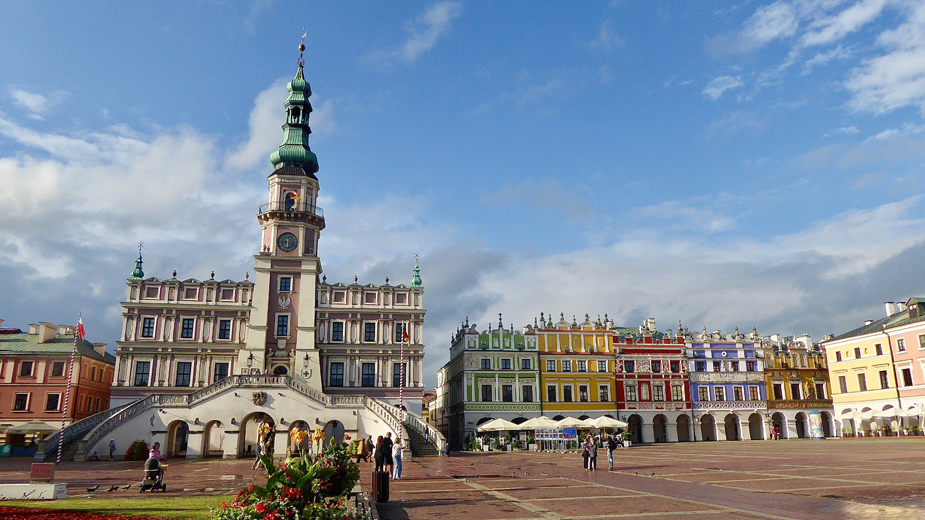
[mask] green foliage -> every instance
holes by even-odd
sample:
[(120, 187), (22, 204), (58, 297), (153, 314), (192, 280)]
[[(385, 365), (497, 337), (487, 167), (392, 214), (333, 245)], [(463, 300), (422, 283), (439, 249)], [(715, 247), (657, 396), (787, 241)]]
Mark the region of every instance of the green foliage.
[(519, 438), (515, 438), (512, 443), (514, 449), (522, 449), (523, 445), (520, 439)]
[(149, 450), (148, 444), (142, 440), (134, 440), (127, 450), (125, 454), (124, 460), (130, 461), (141, 460), (145, 460), (148, 458)]
[(527, 438), (527, 444), (536, 444), (536, 439), (534, 434), (530, 434)]

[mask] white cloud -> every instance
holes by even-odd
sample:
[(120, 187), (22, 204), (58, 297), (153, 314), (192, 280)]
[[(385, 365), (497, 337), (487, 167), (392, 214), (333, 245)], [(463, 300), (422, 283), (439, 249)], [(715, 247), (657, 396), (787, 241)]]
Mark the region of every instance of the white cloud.
[(49, 110), (62, 102), (69, 96), (69, 92), (60, 90), (52, 92), (47, 96), (10, 86), (10, 97), (15, 105), (29, 112), (29, 117), (39, 120), (42, 120)]
[(790, 4), (779, 1), (772, 4), (758, 8), (754, 14), (745, 22), (742, 34), (742, 41), (755, 46), (759, 46), (779, 38), (789, 37), (797, 31), (798, 23), (793, 9)]
[[(666, 201), (655, 205), (639, 208), (639, 215), (648, 221), (657, 220), (665, 222), (674, 229), (685, 229), (709, 233), (713, 233), (730, 231), (736, 227), (736, 223), (733, 218), (719, 213), (713, 208), (681, 203), (680, 201)], [(708, 205), (712, 205), (714, 201), (709, 201)]]
[(814, 21), (807, 32), (801, 38), (802, 45), (807, 47), (830, 44), (843, 38), (879, 17), (887, 3), (887, 0), (862, 0), (834, 15)]
[(824, 133), (822, 137), (828, 137), (836, 135), (853, 135), (859, 133), (860, 131), (857, 127), (853, 126), (848, 127), (841, 127), (833, 131)]
[(800, 75), (807, 75), (811, 73), (814, 67), (827, 64), (833, 60), (846, 60), (854, 56), (854, 50), (850, 48), (845, 48), (840, 44), (831, 50), (818, 53), (804, 63), (803, 69)]
[(625, 42), (616, 34), (610, 21), (604, 20), (599, 27), (598, 33), (594, 40), (588, 43), (588, 47), (593, 50), (599, 50), (610, 51), (617, 47), (625, 45)]
[(734, 76), (724, 75), (713, 79), (704, 89), (702, 93), (713, 100), (717, 100), (722, 96), (725, 91), (737, 88), (743, 86), (744, 84), (739, 77)]
[(449, 31), (452, 21), (462, 15), (463, 7), (462, 2), (444, 1), (431, 4), (425, 10), (423, 14), (414, 20), (406, 23), (404, 29), (408, 34), (408, 38), (399, 46), (391, 50), (373, 53), (370, 58), (374, 61), (387, 63), (396, 59), (406, 64), (410, 64), (416, 61), (424, 54), (432, 49), (442, 37)]
[(538, 182), (528, 180), (515, 185), (505, 185), (494, 191), (481, 194), (481, 202), (489, 206), (507, 206), (512, 204), (527, 203), (544, 212), (552, 210), (564, 214), (575, 220), (585, 220), (591, 215), (592, 208), (589, 202), (561, 184), (558, 180), (545, 179)]

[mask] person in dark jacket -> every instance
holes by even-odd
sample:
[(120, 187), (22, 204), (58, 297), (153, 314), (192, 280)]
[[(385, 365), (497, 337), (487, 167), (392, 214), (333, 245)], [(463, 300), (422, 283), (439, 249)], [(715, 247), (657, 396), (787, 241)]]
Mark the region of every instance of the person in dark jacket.
[(617, 447), (617, 443), (615, 439), (614, 440), (614, 435), (605, 433), (605, 438), (607, 453), (609, 468), (609, 470), (613, 470), (614, 461), (613, 458), (613, 452)]
[(387, 448), (382, 436), (378, 436), (375, 447), (374, 453), (375, 471), (379, 472), (384, 470), (386, 458), (386, 451), (391, 449)]

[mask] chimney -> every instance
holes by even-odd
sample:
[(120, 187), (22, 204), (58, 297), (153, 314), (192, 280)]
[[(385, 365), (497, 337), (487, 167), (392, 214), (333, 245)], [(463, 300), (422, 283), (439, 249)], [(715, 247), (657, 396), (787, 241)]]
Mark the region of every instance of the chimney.
[(105, 351), (107, 344), (105, 343), (93, 343), (93, 347), (96, 352), (101, 356), (105, 357), (106, 352)]
[(895, 304), (892, 302), (885, 302), (885, 307), (886, 315), (887, 317), (891, 316), (895, 313), (899, 311), (896, 310)]
[(872, 324), (874, 322), (871, 320), (866, 320), (864, 324), (866, 325), (864, 326), (868, 326)]
[(29, 333), (30, 335), (34, 335), (38, 334), (39, 325), (37, 324), (29, 324)]
[[(39, 338), (38, 343), (45, 343), (53, 339), (57, 336), (58, 326), (45, 322), (40, 322), (38, 326), (38, 332)], [(31, 331), (31, 324), (30, 326), (30, 333)]]
[(897, 312), (907, 311), (907, 307), (906, 303), (901, 302), (896, 304), (897, 308)]

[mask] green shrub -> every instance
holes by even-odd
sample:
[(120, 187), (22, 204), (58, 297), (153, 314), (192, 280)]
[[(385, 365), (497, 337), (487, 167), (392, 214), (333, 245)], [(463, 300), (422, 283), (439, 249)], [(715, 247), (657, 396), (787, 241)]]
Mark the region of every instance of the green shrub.
[(130, 461), (141, 460), (145, 460), (148, 458), (149, 450), (148, 444), (142, 440), (134, 440), (127, 450), (125, 454), (124, 460)]

